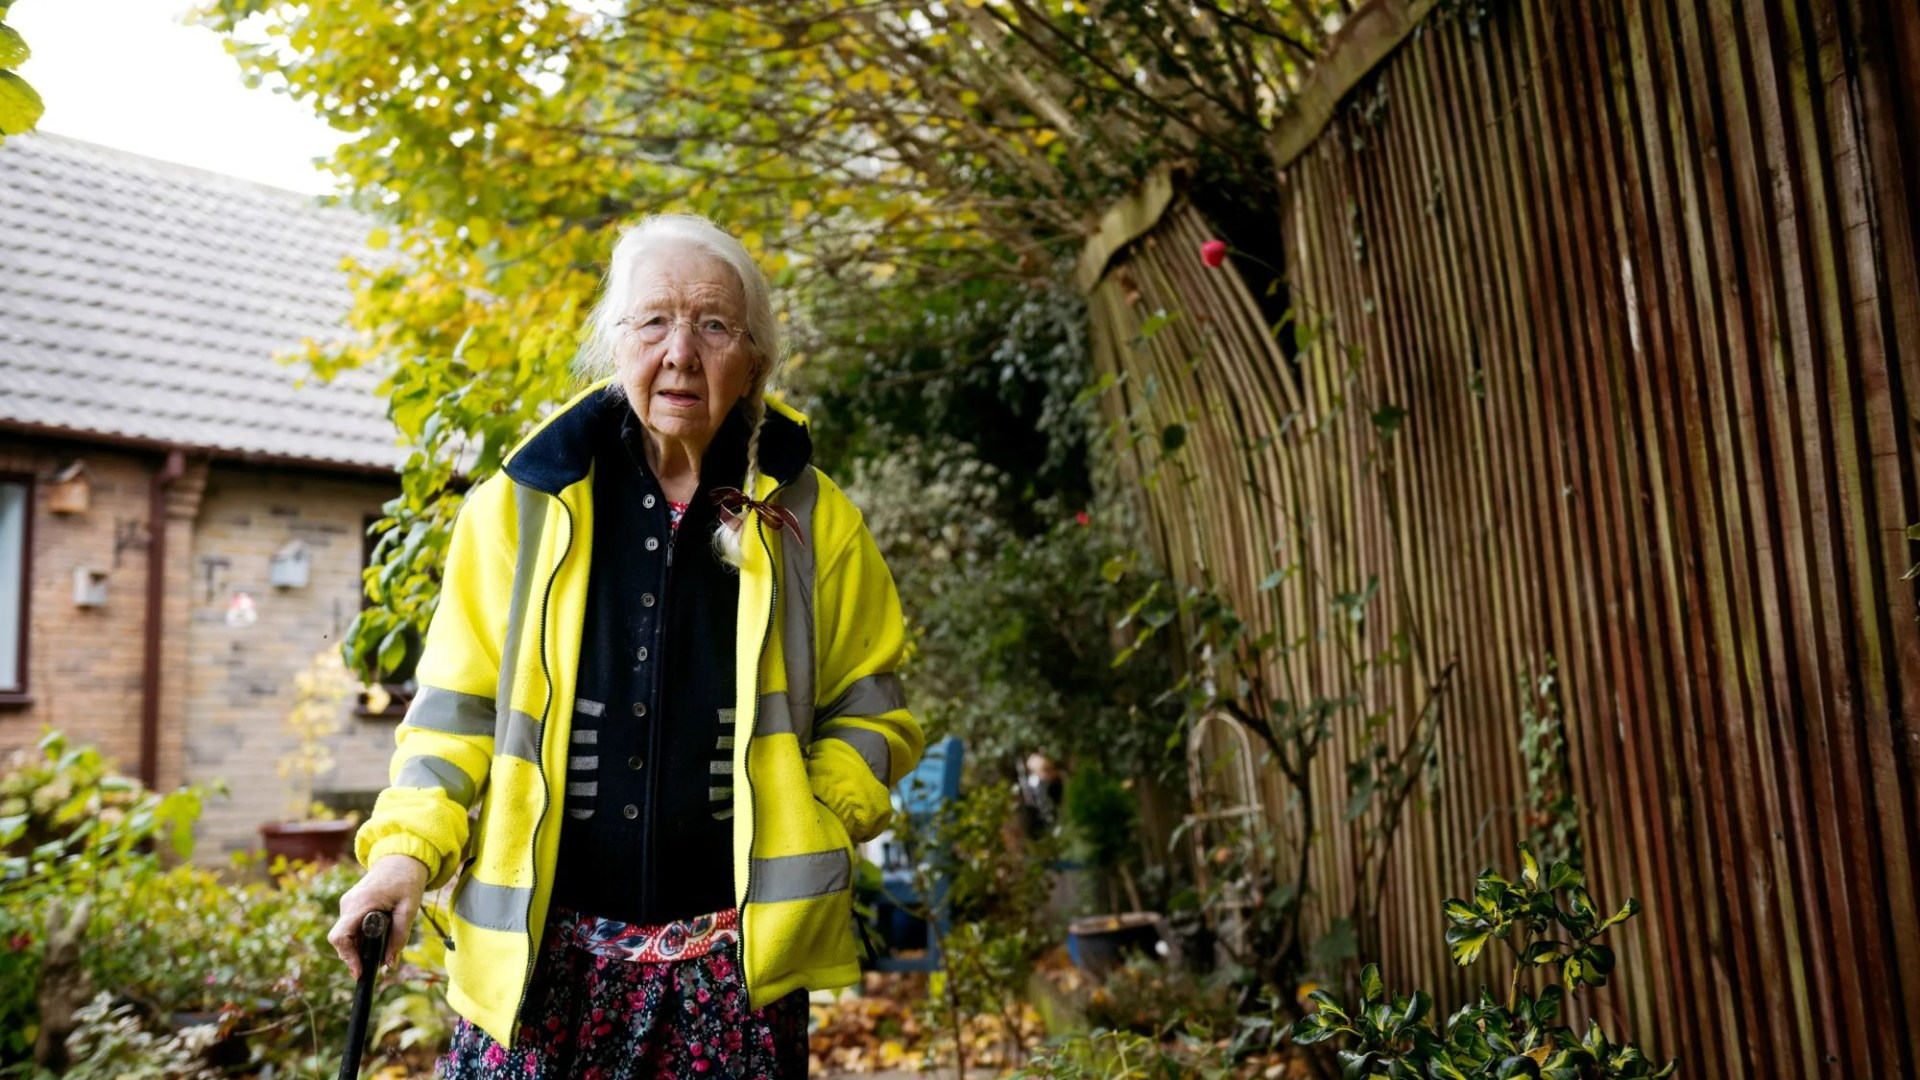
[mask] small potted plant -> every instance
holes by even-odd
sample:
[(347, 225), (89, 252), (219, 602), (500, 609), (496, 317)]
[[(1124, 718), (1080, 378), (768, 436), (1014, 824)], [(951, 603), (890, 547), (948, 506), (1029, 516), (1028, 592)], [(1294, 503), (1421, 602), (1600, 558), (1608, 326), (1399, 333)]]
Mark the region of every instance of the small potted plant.
[(280, 758), (277, 771), (290, 784), (286, 819), (260, 826), (267, 855), (318, 863), (336, 862), (347, 854), (356, 822), (336, 817), (330, 808), (314, 800), (315, 779), (333, 769), (336, 763), (327, 741), (340, 731), (345, 702), (356, 688), (337, 649), (327, 648), (316, 653), (307, 668), (295, 677), (295, 701), (283, 723), (296, 740), (294, 748)]
[[(1144, 910), (1126, 861), (1136, 842), (1136, 816), (1132, 791), (1096, 765), (1088, 764), (1072, 772), (1064, 786), (1064, 812), (1087, 866), (1094, 872), (1096, 892), (1105, 899), (1107, 912), (1076, 919), (1069, 924), (1069, 953), (1076, 964), (1098, 978), (1122, 965), (1130, 952), (1157, 955), (1162, 951), (1161, 915)], [(1129, 902), (1128, 910), (1120, 911), (1119, 891), (1123, 887)]]

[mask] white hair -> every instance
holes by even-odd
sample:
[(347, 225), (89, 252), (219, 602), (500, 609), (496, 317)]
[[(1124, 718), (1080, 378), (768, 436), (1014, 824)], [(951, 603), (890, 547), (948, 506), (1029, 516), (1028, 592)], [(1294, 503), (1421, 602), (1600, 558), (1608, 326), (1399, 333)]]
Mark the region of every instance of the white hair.
[[(781, 331), (772, 308), (770, 283), (741, 242), (704, 216), (689, 214), (653, 214), (623, 229), (614, 247), (601, 296), (588, 315), (585, 335), (576, 360), (576, 371), (590, 382), (618, 374), (619, 321), (634, 305), (634, 287), (642, 268), (665, 251), (692, 249), (730, 266), (742, 289), (747, 346), (754, 360), (753, 374), (741, 400), (750, 428), (745, 492), (752, 498), (759, 473), (758, 458), (767, 386), (780, 355)], [(723, 559), (734, 567), (742, 564), (741, 529), (729, 527), (723, 519), (716, 527), (713, 542)], [(625, 392), (616, 379), (613, 390)]]

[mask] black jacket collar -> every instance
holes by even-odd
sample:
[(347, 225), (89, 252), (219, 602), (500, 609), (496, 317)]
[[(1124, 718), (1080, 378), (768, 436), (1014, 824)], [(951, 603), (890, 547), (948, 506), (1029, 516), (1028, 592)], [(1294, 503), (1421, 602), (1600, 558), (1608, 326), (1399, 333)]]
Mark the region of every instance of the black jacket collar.
[[(517, 483), (554, 496), (589, 475), (595, 452), (595, 433), (629, 406), (616, 387), (611, 384), (583, 394), (536, 430), (508, 458), (502, 470)], [(761, 470), (780, 484), (792, 481), (810, 464), (812, 445), (806, 426), (778, 408), (768, 407), (759, 450)]]

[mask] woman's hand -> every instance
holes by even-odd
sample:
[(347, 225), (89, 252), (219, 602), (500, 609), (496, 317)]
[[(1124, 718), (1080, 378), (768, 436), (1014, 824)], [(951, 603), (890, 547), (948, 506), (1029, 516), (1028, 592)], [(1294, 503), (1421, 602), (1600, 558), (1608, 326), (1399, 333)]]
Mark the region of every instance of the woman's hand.
[(420, 907), (429, 872), (425, 864), (411, 856), (395, 854), (379, 858), (355, 886), (343, 895), (340, 902), (341, 916), (328, 933), (328, 940), (348, 965), (356, 981), (362, 974), (357, 945), (363, 916), (373, 911), (389, 911), (392, 920), (382, 965), (394, 964), (408, 941), (413, 920)]

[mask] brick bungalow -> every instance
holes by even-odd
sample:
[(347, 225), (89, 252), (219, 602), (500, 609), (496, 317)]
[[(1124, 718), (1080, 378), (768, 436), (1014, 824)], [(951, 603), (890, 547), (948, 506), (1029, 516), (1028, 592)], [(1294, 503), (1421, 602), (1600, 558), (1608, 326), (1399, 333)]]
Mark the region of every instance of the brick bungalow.
[[(0, 755), (35, 742), (46, 725), (99, 745), (126, 771), (160, 787), (223, 778), (232, 790), (204, 815), (196, 858), (223, 862), (226, 851), (258, 845), (257, 825), (282, 817), (288, 791), (275, 766), (295, 742), (281, 723), (293, 702), (293, 679), (320, 649), (336, 646), (359, 604), (366, 527), (397, 489), (398, 448), (372, 373), (348, 372), (331, 384), (303, 383), (301, 372), (274, 359), (305, 339), (337, 336), (350, 301), (341, 259), (362, 249), (368, 221), (308, 197), (45, 133), (0, 143), (0, 675)], [(368, 716), (351, 700), (333, 752), (339, 766), (317, 786), (347, 800), (382, 786), (396, 716)]]

